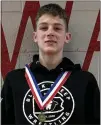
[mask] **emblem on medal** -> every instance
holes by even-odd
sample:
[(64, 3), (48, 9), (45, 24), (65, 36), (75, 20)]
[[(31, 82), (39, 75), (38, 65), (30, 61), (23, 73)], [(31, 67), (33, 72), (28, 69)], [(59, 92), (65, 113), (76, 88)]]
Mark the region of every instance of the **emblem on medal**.
[(38, 118), (40, 122), (45, 122), (46, 120), (46, 116), (41, 112), (42, 113), (38, 115)]

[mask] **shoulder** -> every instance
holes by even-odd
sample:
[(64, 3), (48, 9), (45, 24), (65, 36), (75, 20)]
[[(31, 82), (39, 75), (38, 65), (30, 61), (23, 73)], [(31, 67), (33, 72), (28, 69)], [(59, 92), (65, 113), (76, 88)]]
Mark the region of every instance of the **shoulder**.
[(88, 71), (81, 71), (81, 75), (82, 75), (90, 81), (96, 81), (96, 79), (93, 73), (92, 73)]
[(72, 79), (74, 79), (81, 83), (82, 83), (82, 85), (86, 86), (90, 86), (88, 85), (93, 86), (98, 86), (97, 81), (93, 73), (92, 73), (88, 71), (83, 71), (82, 69), (80, 70), (76, 70), (71, 74), (73, 74), (72, 77), (73, 75)]
[(5, 76), (5, 80), (7, 79), (11, 80), (9, 79), (14, 79), (22, 77), (25, 73), (25, 69), (23, 68), (21, 69), (15, 69), (7, 73), (6, 78)]
[(86, 88), (87, 86), (86, 90), (87, 88), (88, 90), (92, 88), (92, 90), (96, 90), (97, 89), (98, 91), (99, 87), (97, 81), (97, 80), (94, 75), (94, 74), (88, 71), (81, 71), (81, 74), (85, 81), (86, 81), (86, 86), (87, 84)]
[(17, 87), (15, 86), (19, 85), (17, 84), (24, 83), (25, 77), (25, 69), (24, 68), (22, 69), (16, 69), (9, 72), (7, 74), (4, 80), (4, 83), (3, 88)]
[(94, 74), (88, 71), (83, 71), (82, 69), (80, 70), (76, 70), (74, 73), (75, 75), (81, 78), (86, 78), (88, 80), (96, 80), (94, 75), (92, 75)]

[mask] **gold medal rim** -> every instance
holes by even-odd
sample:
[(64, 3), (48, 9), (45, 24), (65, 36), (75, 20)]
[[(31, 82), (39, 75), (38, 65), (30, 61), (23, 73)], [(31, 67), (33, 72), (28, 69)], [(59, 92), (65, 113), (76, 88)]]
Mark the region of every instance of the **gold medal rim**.
[[(41, 114), (38, 115), (38, 120), (41, 122), (45, 122), (46, 120), (46, 116), (45, 115), (41, 113)], [(44, 119), (40, 119), (40, 116), (43, 116)]]

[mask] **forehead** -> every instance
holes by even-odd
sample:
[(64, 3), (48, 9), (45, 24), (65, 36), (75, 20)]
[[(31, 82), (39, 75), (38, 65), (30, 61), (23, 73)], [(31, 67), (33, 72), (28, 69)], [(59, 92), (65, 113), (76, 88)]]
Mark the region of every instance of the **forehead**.
[(54, 16), (46, 14), (42, 15), (39, 19), (37, 23), (37, 25), (47, 24), (56, 25), (60, 25), (65, 26), (64, 20), (62, 19), (58, 16)]

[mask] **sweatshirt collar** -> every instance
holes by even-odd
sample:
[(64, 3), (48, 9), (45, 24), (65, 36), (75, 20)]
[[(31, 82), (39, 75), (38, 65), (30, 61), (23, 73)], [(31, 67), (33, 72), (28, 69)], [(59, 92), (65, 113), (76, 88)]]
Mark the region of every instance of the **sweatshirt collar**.
[[(80, 64), (75, 64), (69, 59), (65, 57), (64, 57), (61, 63), (54, 69), (50, 70), (51, 71), (60, 71), (58, 72), (63, 71), (70, 71), (76, 68), (77, 69), (81, 69)], [(35, 70), (39, 70), (42, 71), (40, 70), (49, 71), (47, 68), (42, 65), (39, 61), (39, 55), (34, 55), (33, 57), (33, 61), (30, 65), (30, 66), (33, 71)]]

